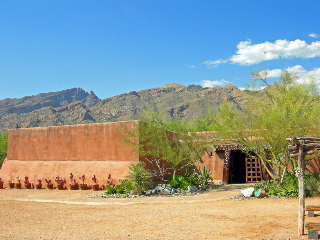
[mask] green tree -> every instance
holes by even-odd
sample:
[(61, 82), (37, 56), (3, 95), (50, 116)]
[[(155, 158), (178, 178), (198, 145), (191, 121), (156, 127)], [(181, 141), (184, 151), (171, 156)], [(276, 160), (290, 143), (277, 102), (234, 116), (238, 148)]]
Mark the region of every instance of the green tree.
[[(245, 154), (258, 157), (272, 179), (277, 180), (281, 183), (288, 170), (289, 158), (287, 149), (288, 145), (285, 138), (292, 137), (302, 137), (308, 134), (315, 134), (316, 126), (319, 126), (319, 96), (314, 82), (300, 82), (297, 75), (284, 70), (280, 78), (271, 84), (267, 82), (267, 70), (259, 69), (251, 73), (252, 75), (251, 89), (256, 91), (250, 98), (242, 113), (236, 109), (228, 102), (221, 104), (219, 113), (216, 116), (216, 123), (220, 129), (220, 138), (228, 139), (239, 146)], [(257, 86), (257, 83), (262, 83), (266, 88), (260, 91), (256, 90), (262, 85)], [(296, 166), (296, 162), (292, 160), (294, 167)]]
[[(196, 133), (196, 129), (192, 124), (188, 124), (188, 122), (180, 121), (172, 119), (166, 120), (164, 114), (160, 114), (149, 110), (144, 112), (140, 117), (141, 123), (139, 124), (139, 128), (131, 130), (124, 130), (128, 133), (129, 137), (124, 141), (130, 145), (134, 145), (139, 152), (139, 155), (148, 157), (151, 156), (163, 159), (163, 160), (169, 164), (173, 171), (173, 178), (175, 178), (176, 172), (193, 164), (200, 159), (204, 152), (206, 147), (205, 136)], [(135, 137), (139, 139), (139, 142), (132, 141), (131, 137)]]
[(145, 169), (145, 163), (141, 162), (136, 162), (138, 163), (131, 163), (129, 166), (129, 173), (126, 177), (133, 183), (133, 187), (136, 193), (140, 194), (141, 193), (148, 188), (148, 185), (151, 181), (151, 173)]
[(0, 131), (0, 168), (1, 168), (3, 161), (7, 156), (7, 146), (8, 136), (8, 132), (6, 131)]

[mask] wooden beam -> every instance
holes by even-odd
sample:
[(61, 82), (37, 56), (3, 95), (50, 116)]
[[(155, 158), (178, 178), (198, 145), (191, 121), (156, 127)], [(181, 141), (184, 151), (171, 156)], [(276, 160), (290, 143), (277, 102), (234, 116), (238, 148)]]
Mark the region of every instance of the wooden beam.
[(307, 206), (306, 207), (306, 211), (320, 211), (320, 205), (309, 205)]

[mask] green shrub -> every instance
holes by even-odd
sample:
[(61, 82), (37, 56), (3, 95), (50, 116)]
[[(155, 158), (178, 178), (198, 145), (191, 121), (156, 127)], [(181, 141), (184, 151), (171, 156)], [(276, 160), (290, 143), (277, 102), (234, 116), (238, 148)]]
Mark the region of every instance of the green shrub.
[(136, 162), (138, 163), (131, 163), (129, 166), (129, 173), (127, 177), (133, 184), (133, 189), (137, 194), (141, 194), (144, 190), (148, 189), (148, 184), (152, 183), (151, 182), (151, 178), (152, 174), (147, 170), (145, 168), (145, 163), (141, 162)]
[(108, 195), (116, 194), (117, 193), (116, 188), (112, 185), (108, 185), (106, 188), (105, 194)]
[(177, 189), (179, 188), (185, 190), (186, 190), (188, 186), (198, 186), (199, 184), (199, 180), (193, 175), (189, 173), (186, 173), (184, 176), (180, 175), (176, 175), (174, 180), (172, 176), (168, 178), (168, 184), (169, 184), (173, 187)]
[(320, 181), (319, 176), (320, 175), (306, 174), (305, 177), (305, 192), (306, 196), (313, 196), (319, 194)]
[(121, 182), (121, 187), (122, 185), (125, 194), (129, 194), (131, 190), (135, 189), (134, 188), (134, 185), (133, 184), (130, 180), (126, 179)]
[[(298, 178), (293, 174), (288, 174), (285, 178), (281, 186), (279, 188), (274, 182), (268, 181), (263, 181), (254, 185), (255, 190), (256, 190), (260, 188), (264, 189), (268, 195), (285, 197), (290, 198), (298, 198), (298, 193), (299, 185)], [(319, 194), (319, 185), (320, 187), (319, 175), (314, 175), (309, 173), (305, 175), (305, 195), (308, 196), (312, 196), (318, 194)]]

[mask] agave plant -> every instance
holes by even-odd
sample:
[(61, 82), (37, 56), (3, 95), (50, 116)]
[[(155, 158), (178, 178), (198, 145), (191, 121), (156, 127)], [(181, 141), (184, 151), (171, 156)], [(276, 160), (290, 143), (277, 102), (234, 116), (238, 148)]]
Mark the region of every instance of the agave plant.
[(198, 169), (198, 173), (196, 173), (196, 175), (198, 179), (202, 186), (203, 185), (207, 185), (209, 180), (213, 180), (211, 176), (212, 172), (212, 170), (206, 169), (204, 166), (202, 169)]

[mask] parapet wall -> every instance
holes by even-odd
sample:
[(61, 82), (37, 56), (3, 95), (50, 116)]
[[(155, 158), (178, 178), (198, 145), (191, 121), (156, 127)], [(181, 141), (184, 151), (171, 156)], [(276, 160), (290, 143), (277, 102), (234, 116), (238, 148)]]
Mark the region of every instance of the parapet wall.
[(124, 124), (126, 127), (133, 128), (137, 121), (130, 122), (114, 123), (105, 123), (50, 127), (30, 128), (9, 130), (8, 135), (8, 160), (32, 161), (36, 160), (47, 161), (105, 161), (116, 160), (139, 161), (138, 155), (133, 153), (132, 147), (125, 146), (121, 139), (125, 136), (120, 129), (120, 124)]
[(139, 157), (132, 147), (125, 145), (122, 140), (125, 135), (121, 129), (121, 125), (127, 128), (133, 128), (139, 124), (137, 120), (128, 122), (104, 123), (51, 127), (47, 127), (23, 129), (14, 129), (8, 131), (8, 155), (7, 159), (0, 170), (0, 176), (7, 186), (9, 180), (16, 182), (16, 175), (22, 180), (28, 175), (30, 182), (35, 183), (36, 178), (43, 180), (49, 178), (53, 181), (57, 175), (69, 181), (68, 177), (71, 172), (77, 180), (81, 175), (86, 175), (86, 184), (92, 184), (91, 176), (96, 175), (100, 184), (107, 185), (108, 177), (110, 173), (116, 185), (120, 179), (124, 179), (128, 172), (128, 164), (139, 161)]

